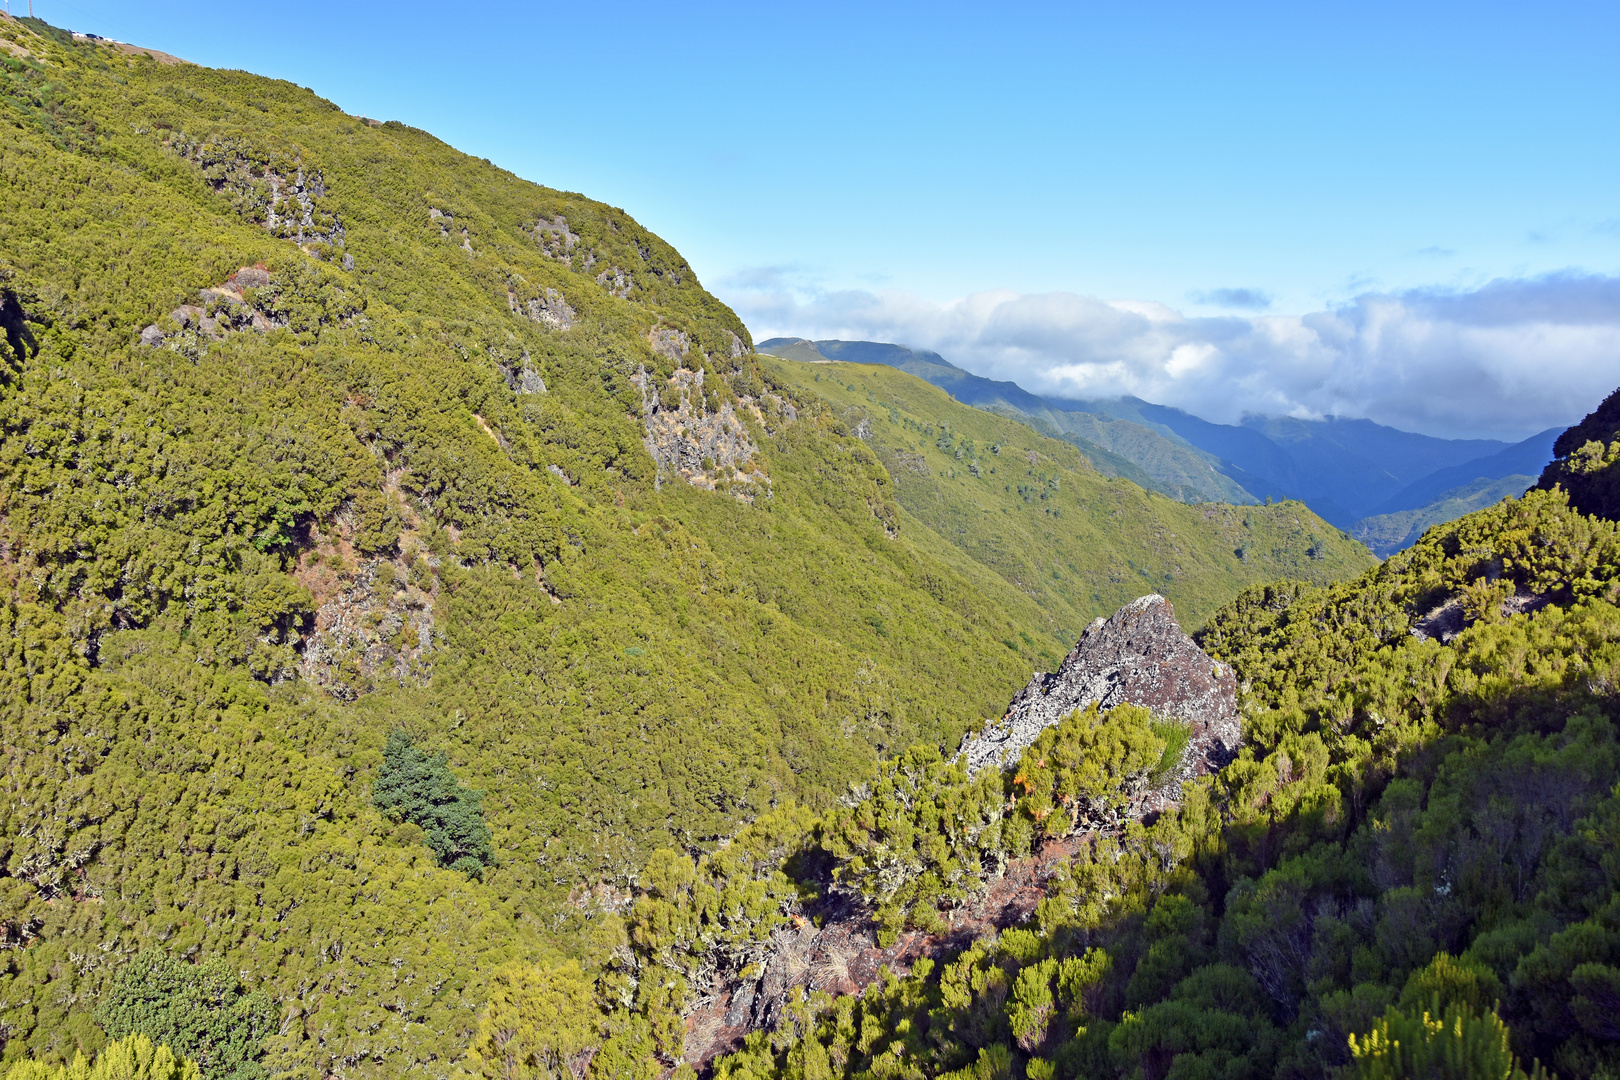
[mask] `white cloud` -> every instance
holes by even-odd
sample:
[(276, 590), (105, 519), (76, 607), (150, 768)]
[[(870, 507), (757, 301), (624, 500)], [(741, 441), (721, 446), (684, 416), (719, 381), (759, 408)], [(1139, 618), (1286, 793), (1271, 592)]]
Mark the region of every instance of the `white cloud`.
[(1575, 422), (1620, 383), (1620, 277), (1567, 273), (1531, 279), (1495, 281), (1470, 292), (1430, 290), (1365, 294), (1346, 304), (1300, 316), (1268, 315), (1191, 317), (1153, 301), (1108, 301), (1067, 293), (1027, 294), (991, 290), (941, 304), (903, 292), (825, 292), (795, 288), (790, 273), (739, 276), (722, 293), (761, 339), (782, 336), (890, 341), (937, 351), (966, 370), (1052, 396), (1099, 399), (1128, 395), (1179, 407), (1215, 422), (1235, 423), (1246, 414), (1365, 417), (1394, 427), (1448, 437), (1521, 438), (1542, 428)]

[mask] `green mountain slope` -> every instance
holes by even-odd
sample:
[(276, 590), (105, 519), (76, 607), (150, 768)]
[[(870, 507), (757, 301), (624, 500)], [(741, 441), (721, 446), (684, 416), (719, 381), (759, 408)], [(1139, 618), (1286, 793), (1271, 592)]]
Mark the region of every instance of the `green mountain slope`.
[(1092, 411), (1072, 410), (1028, 392), (1013, 383), (985, 379), (952, 365), (938, 354), (885, 343), (857, 341), (774, 339), (761, 345), (762, 350), (785, 358), (811, 362), (821, 359), (896, 367), (943, 389), (959, 401), (1027, 423), (1045, 435), (1073, 443), (1101, 474), (1127, 478), (1143, 487), (1188, 502), (1223, 501), (1241, 505), (1259, 501), (1219, 471), (1220, 460), (1192, 446), (1167, 428), (1109, 414), (1103, 407)]
[[(1025, 587), (960, 539), (969, 506), (942, 494), (931, 519), (908, 511), (878, 453), (849, 430), (845, 408), (762, 369), (736, 316), (708, 294), (678, 253), (616, 208), (525, 182), (404, 125), (361, 120), (289, 83), (143, 58), (24, 19), (0, 22), (0, 725), (7, 797), (0, 805), (0, 1023), (3, 1059), (62, 1059), (103, 1045), (107, 1018), (144, 1009), (129, 959), (156, 950), (206, 982), (174, 1000), (273, 1002), (256, 1068), (284, 1076), (450, 1075), (515, 969), (572, 956), (594, 972), (620, 944), (612, 913), (659, 847), (713, 851), (741, 825), (789, 802), (820, 809), (913, 742), (948, 747), (1005, 701), (1090, 613), (1143, 590), (1130, 563), (1073, 550), (1060, 581)], [(1143, 569), (1197, 578), (1188, 602), (1208, 610), (1238, 590), (1135, 508), (1160, 503), (1123, 483), (1093, 492), (1098, 514), (1119, 513), (1156, 552)], [(1280, 509), (1252, 555), (1255, 575), (1304, 558), (1309, 518)], [(410, 797), (376, 806), (372, 783), (396, 765)], [(1356, 553), (1326, 535), (1324, 571), (1353, 567)], [(633, 1024), (616, 1035), (625, 1061), (648, 1035)], [(1039, 543), (1046, 518), (1007, 539)], [(611, 991), (655, 1000), (654, 984)]]
[(1535, 485), (1536, 478), (1528, 475), (1512, 475), (1501, 478), (1481, 478), (1442, 493), (1431, 503), (1421, 507), (1362, 518), (1356, 523), (1353, 534), (1379, 556), (1385, 557), (1414, 543), (1430, 526), (1452, 520), (1510, 497), (1516, 497)]
[[(689, 1010), (723, 987), (758, 979), (777, 1016), (712, 1067), (720, 1080), (858, 1080), (880, 1076), (1073, 1080), (1191, 1077), (1547, 1077), (1600, 1080), (1620, 1067), (1615, 991), (1620, 985), (1620, 696), (1620, 538), (1615, 523), (1572, 511), (1563, 492), (1533, 491), (1441, 526), (1364, 576), (1326, 588), (1285, 581), (1249, 589), (1206, 624), (1199, 644), (1236, 669), (1245, 739), (1234, 762), (1183, 787), (1177, 806), (1112, 828), (1094, 815), (1150, 780), (1171, 735), (1138, 707), (1070, 714), (1005, 769), (971, 775), (924, 747), (888, 764), (878, 780), (824, 816), (778, 814), (747, 829), (730, 849), (696, 860), (665, 852), (627, 916), (632, 946), (595, 975), (601, 987), (632, 976), (676, 986)], [(844, 987), (854, 967), (838, 940), (807, 950), (794, 920), (827, 893), (872, 920), (879, 945), (899, 945), (894, 970), (865, 967), (860, 994), (783, 991), (781, 986)], [(980, 913), (1008, 883), (1040, 894), (1023, 925), (978, 924), (947, 938), (944, 915)], [(683, 1042), (661, 1009), (600, 997), (592, 1020), (604, 1031), (642, 1021), (668, 1033), (657, 1049), (674, 1062)], [(558, 1026), (540, 1021), (527, 1034), (530, 1046), (560, 1046)]]
[(763, 365), (777, 383), (821, 394), (852, 431), (861, 434), (889, 470), (895, 499), (916, 518), (1040, 605), (1061, 648), (1043, 659), (1053, 666), (1086, 624), (1146, 592), (1156, 591), (1171, 599), (1187, 627), (1197, 626), (1241, 585), (1287, 576), (1328, 583), (1365, 569), (1374, 561), (1363, 547), (1294, 502), (1267, 506), (1189, 505), (1099, 474), (1071, 444), (1037, 434), (1026, 424), (959, 403), (943, 391), (903, 371), (875, 364), (796, 362), (763, 355)]

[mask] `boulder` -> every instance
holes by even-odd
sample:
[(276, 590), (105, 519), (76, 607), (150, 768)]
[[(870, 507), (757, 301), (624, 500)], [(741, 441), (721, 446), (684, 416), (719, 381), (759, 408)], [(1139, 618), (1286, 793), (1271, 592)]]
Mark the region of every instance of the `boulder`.
[(1162, 717), (1179, 719), (1193, 727), (1187, 756), (1178, 775), (1199, 775), (1219, 768), (1234, 757), (1242, 737), (1236, 701), (1236, 678), (1232, 668), (1211, 659), (1179, 627), (1169, 600), (1151, 593), (1123, 607), (1110, 618), (1093, 621), (1055, 673), (1037, 673), (1013, 699), (1004, 717), (977, 733), (964, 737), (959, 753), (971, 771), (1009, 765), (1047, 728), (1071, 713), (1095, 703), (1104, 711), (1124, 702), (1146, 707)]

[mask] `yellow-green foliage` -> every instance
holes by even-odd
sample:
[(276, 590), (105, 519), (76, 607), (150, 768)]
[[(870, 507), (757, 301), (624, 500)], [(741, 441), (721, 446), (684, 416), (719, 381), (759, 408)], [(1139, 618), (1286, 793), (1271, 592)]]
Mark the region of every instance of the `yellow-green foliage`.
[(1043, 436), (1017, 421), (958, 403), (942, 390), (895, 368), (845, 363), (805, 363), (766, 357), (765, 369), (781, 382), (826, 397), (846, 426), (864, 437), (894, 478), (893, 498), (931, 529), (1039, 604), (1050, 634), (1066, 649), (1086, 624), (1151, 590), (1171, 599), (1185, 628), (1195, 628), (1232, 596), (1232, 588), (1288, 576), (1326, 585), (1375, 565), (1369, 551), (1295, 501), (1269, 506), (1188, 505), (1096, 472), (1073, 445)]
[(1553, 448), (1555, 459), (1546, 466), (1536, 486), (1545, 489), (1560, 488), (1568, 493), (1572, 505), (1584, 512), (1610, 518), (1620, 515), (1620, 391), (1615, 391), (1581, 421), (1560, 435)]
[(108, 1044), (92, 1060), (79, 1053), (70, 1064), (55, 1066), (32, 1060), (16, 1061), (5, 1074), (5, 1080), (202, 1080), (197, 1063), (176, 1056), (167, 1046), (156, 1046), (144, 1035), (132, 1035)]
[[(788, 1038), (756, 1038), (717, 1065), (717, 1075), (762, 1077), (1017, 1076), (1046, 1080), (1212, 1076), (1524, 1076), (1517, 1061), (1546, 1061), (1559, 1077), (1597, 1080), (1620, 1068), (1620, 756), (1620, 616), (1615, 523), (1572, 513), (1561, 493), (1533, 493), (1431, 530), (1417, 546), (1356, 580), (1324, 589), (1293, 582), (1252, 590), (1209, 620), (1202, 643), (1239, 671), (1246, 740), (1238, 760), (1214, 777), (1186, 786), (1182, 804), (1154, 820), (1091, 836), (1050, 884), (1031, 924), (972, 945), (957, 958), (886, 977), (859, 999), (807, 998)], [(1018, 763), (1004, 838), (1020, 817), (1061, 822), (1059, 786), (1112, 799), (1160, 758), (1151, 720), (1115, 712), (1057, 726)], [(1449, 643), (1411, 634), (1435, 608), (1453, 602), (1474, 621)], [(1092, 777), (1075, 769), (1083, 739), (1102, 740), (1111, 766)], [(1083, 960), (1089, 973), (1078, 1013), (1063, 996), (1061, 972)], [(940, 798), (920, 787), (913, 802)]]
[(566, 1080), (574, 1057), (597, 1042), (600, 1015), (594, 1004), (592, 986), (575, 961), (553, 968), (524, 964), (508, 965), (493, 972), (488, 983), (488, 997), (467, 1052), (467, 1067), (472, 1075), (493, 1080)]
[[(31, 21), (0, 19), (0, 172), (0, 698), (10, 796), (0, 808), (0, 986), (7, 1059), (92, 1052), (105, 1040), (91, 1012), (124, 960), (145, 948), (225, 964), (278, 1004), (263, 1063), (270, 1072), (391, 1076), (455, 1059), (468, 1043), (491, 971), (562, 951), (599, 967), (597, 884), (628, 890), (660, 846), (702, 852), (777, 805), (822, 807), (912, 743), (955, 746), (965, 728), (999, 711), (1044, 650), (1060, 649), (1036, 603), (896, 507), (883, 463), (818, 397), (767, 384), (739, 319), (705, 291), (679, 255), (618, 209), (521, 181), (406, 126), (362, 121), (288, 83), (134, 57)], [(643, 369), (666, 384), (679, 365), (704, 375), (703, 416), (736, 410), (770, 486), (752, 504), (654, 475), (635, 379)], [(389, 732), (399, 729), (483, 800), (494, 859), (477, 882), (439, 868), (419, 823), (389, 820), (369, 798)], [(338, 657), (323, 689), (298, 673), (342, 597), (356, 597), (354, 654)], [(242, 295), (270, 326), (202, 334), (198, 322), (243, 312), (212, 289), (259, 263), (268, 273)], [(381, 605), (427, 613), (421, 656), (394, 664), (407, 637)], [(289, 198), (299, 182), (311, 204), (307, 223)]]
[(1101, 714), (1095, 705), (1077, 711), (1041, 733), (1022, 755), (1012, 781), (1022, 794), (1018, 806), (1049, 836), (1064, 836), (1070, 832), (1082, 814), (1099, 817), (1124, 810), (1129, 801), (1131, 781), (1141, 781), (1162, 763), (1168, 740), (1158, 733), (1151, 710), (1126, 703)]
[[(882, 917), (925, 923), (981, 870), (1030, 847), (1035, 828), (998, 776), (961, 786), (938, 754), (1005, 701), (1091, 617), (1152, 588), (1176, 598), (1189, 624), (1274, 570), (1325, 582), (1368, 561), (1298, 508), (1186, 507), (1086, 475), (1024, 429), (932, 399), (875, 415), (872, 445), (852, 430), (852, 395), (757, 363), (745, 329), (670, 248), (618, 209), (527, 183), (402, 125), (369, 123), (286, 83), (134, 57), (31, 21), (1, 19), (0, 194), (0, 704), (7, 796), (0, 804), (0, 986), (5, 1061), (65, 1062), (106, 1044), (94, 1009), (137, 953), (234, 973), (243, 995), (274, 1003), (254, 1067), (278, 1077), (448, 1075), (475, 1040), (507, 1030), (491, 981), (578, 963), (600, 1017), (522, 1058), (548, 1070), (576, 1043), (598, 1075), (640, 1075), (678, 1060), (689, 980), (748, 971), (800, 892), (820, 887), (812, 812), (840, 818), (850, 888), (890, 891)], [(1367, 717), (1353, 667), (1313, 672), (1310, 642), (1243, 607), (1218, 621), (1234, 654), (1282, 633), (1259, 662), (1239, 661), (1253, 688), (1250, 756), (1219, 791), (1194, 790), (1180, 811), (1095, 841), (1042, 908), (1044, 962), (1092, 933), (1114, 959), (1083, 1036), (1050, 1019), (1039, 1054), (1055, 1068), (1107, 1058), (1135, 920), (1175, 888), (1227, 897), (1236, 956), (1293, 956), (1264, 936), (1283, 916), (1374, 898), (1360, 850), (1318, 875), (1343, 887), (1325, 901), (1303, 869), (1266, 881), (1284, 856), (1349, 836), (1402, 757), (1448, 724), (1487, 724), (1541, 692), (1516, 731), (1537, 742), (1473, 750), (1417, 793), (1391, 784), (1377, 817), (1401, 843), (1379, 851), (1412, 897), (1432, 895), (1450, 843), (1473, 869), (1452, 890), (1513, 919), (1542, 887), (1535, 860), (1493, 874), (1486, 841), (1439, 828), (1440, 807), (1477, 816), (1477, 772), (1565, 784), (1555, 824), (1580, 822), (1610, 768), (1604, 697), (1593, 688), (1566, 725), (1569, 685), (1606, 686), (1611, 572), (1594, 530), (1551, 501), (1524, 542), (1558, 606), (1469, 632), (1461, 645), (1402, 648)], [(758, 451), (753, 503), (662, 477), (646, 447), (641, 372), (665, 399), (676, 370), (703, 375), (702, 417), (733, 409)], [(1602, 912), (1568, 899), (1546, 934), (1532, 925), (1534, 1038), (1580, 1043), (1580, 1061), (1604, 1062)], [(440, 865), (420, 822), (378, 810), (372, 787), (395, 729), (482, 800), (491, 857), (478, 880)], [(803, 1024), (833, 1024), (841, 1069), (901, 1060), (924, 1040), (924, 1020), (893, 1036), (919, 990), (892, 979), (860, 1005), (803, 1006)], [(1418, 938), (1389, 931), (1353, 974), (1382, 987), (1423, 961)], [(1025, 1050), (935, 1045), (939, 1068), (1008, 1073)], [(1155, 955), (1166, 986), (1210, 950), (1215, 914)], [(902, 432), (943, 481), (924, 499), (896, 480)], [(1457, 586), (1488, 624), (1501, 579), (1481, 570)], [(870, 822), (836, 801), (854, 783), (894, 797)], [(311, 653), (340, 622), (353, 635), (314, 682)], [(1590, 852), (1569, 845), (1561, 896), (1577, 897)], [(1187, 861), (1203, 844), (1227, 860), (1199, 887)], [(1417, 716), (1405, 704), (1440, 680), (1446, 699)], [(237, 304), (217, 287), (262, 263)], [(1278, 991), (1309, 1012), (1319, 1001), (1284, 979)], [(1303, 673), (1295, 699), (1274, 685), (1289, 665)], [(1344, 959), (1322, 993), (1355, 990)]]
[(818, 826), (819, 842), (838, 863), (831, 876), (834, 885), (875, 905), (884, 943), (890, 943), (909, 916), (931, 929), (936, 902), (965, 899), (986, 874), (998, 868), (1006, 854), (1002, 829), (1005, 778), (995, 769), (970, 778), (961, 762), (947, 762), (935, 749), (916, 746), (883, 769), (873, 784), (852, 793), (851, 805), (834, 808)]
[[(1380, 1022), (1359, 1040), (1353, 1033), (1348, 1039), (1358, 1076), (1366, 1080), (1520, 1080), (1528, 1075), (1516, 1062), (1509, 1043), (1509, 1031), (1494, 1011), (1481, 1013), (1460, 1004), (1440, 1010), (1437, 1003), (1433, 1011), (1409, 1012), (1390, 1008)], [(1537, 1066), (1532, 1075), (1543, 1077), (1547, 1074)]]

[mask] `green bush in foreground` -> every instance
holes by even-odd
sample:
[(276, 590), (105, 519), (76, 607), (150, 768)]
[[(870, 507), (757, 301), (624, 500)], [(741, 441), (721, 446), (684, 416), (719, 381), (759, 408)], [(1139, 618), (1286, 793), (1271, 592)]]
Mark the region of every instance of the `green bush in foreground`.
[(137, 954), (121, 967), (96, 1008), (96, 1020), (112, 1039), (142, 1036), (195, 1061), (209, 1080), (257, 1080), (265, 1074), (258, 1060), (263, 1052), (263, 1040), (273, 1029), (280, 1010), (264, 991), (247, 992), (241, 985), (237, 974), (219, 959), (193, 965), (155, 949)]
[(1494, 1012), (1479, 1012), (1458, 1003), (1441, 1010), (1436, 999), (1434, 1010), (1406, 1011), (1391, 1007), (1377, 1025), (1363, 1037), (1350, 1036), (1350, 1046), (1360, 1080), (1526, 1080), (1527, 1076), (1541, 1080), (1548, 1074), (1537, 1064), (1528, 1075), (1518, 1064), (1511, 1050), (1508, 1029)]
[[(1430, 531), (1419, 544), (1357, 580), (1323, 589), (1285, 582), (1245, 592), (1202, 632), (1204, 648), (1238, 668), (1246, 739), (1236, 762), (1184, 787), (1182, 802), (1150, 823), (1128, 822), (1083, 834), (1077, 856), (1051, 880), (1030, 924), (985, 937), (958, 954), (883, 975), (860, 996), (791, 995), (787, 1021), (716, 1061), (716, 1075), (737, 1080), (871, 1080), (892, 1077), (1163, 1080), (1209, 1077), (1524, 1076), (1516, 1061), (1544, 1061), (1565, 1080), (1601, 1080), (1620, 1071), (1620, 919), (1620, 557), (1614, 523), (1572, 513), (1561, 493), (1532, 493)], [(1049, 731), (996, 784), (921, 753), (906, 758), (809, 832), (811, 852), (777, 864), (810, 870), (798, 883), (843, 882), (866, 902), (881, 932), (926, 924), (934, 904), (949, 908), (984, 885), (936, 871), (963, 863), (962, 837), (995, 838), (976, 856), (981, 873), (1115, 807), (1163, 765), (1168, 733), (1143, 709), (1073, 715)], [(1473, 622), (1449, 642), (1411, 633), (1433, 610), (1457, 600)], [(1528, 594), (1548, 602), (1526, 615), (1501, 602)], [(1083, 986), (1065, 997), (1063, 975), (1084, 962)]]

